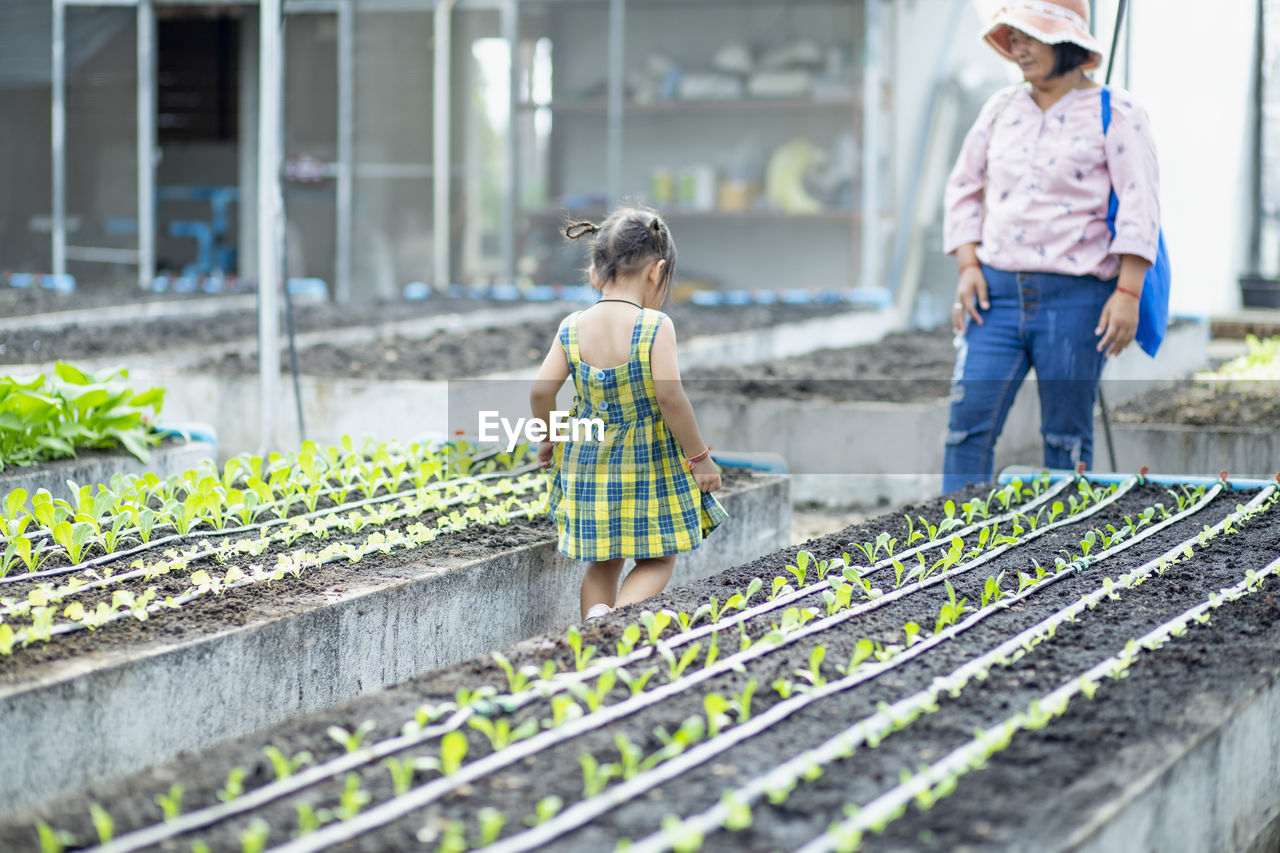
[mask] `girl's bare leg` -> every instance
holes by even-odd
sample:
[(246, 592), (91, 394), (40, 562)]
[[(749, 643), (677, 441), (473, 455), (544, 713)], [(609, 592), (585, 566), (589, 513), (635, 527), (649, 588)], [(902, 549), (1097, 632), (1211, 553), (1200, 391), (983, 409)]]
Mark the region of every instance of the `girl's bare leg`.
[(580, 598), (581, 615), (584, 619), (588, 610), (593, 605), (603, 603), (613, 608), (618, 592), (618, 581), (624, 562), (622, 558), (604, 561), (588, 562), (582, 583)]
[(662, 557), (637, 560), (635, 566), (626, 576), (616, 600), (616, 607), (621, 607), (657, 595), (664, 590), (671, 577), (676, 559), (676, 554)]

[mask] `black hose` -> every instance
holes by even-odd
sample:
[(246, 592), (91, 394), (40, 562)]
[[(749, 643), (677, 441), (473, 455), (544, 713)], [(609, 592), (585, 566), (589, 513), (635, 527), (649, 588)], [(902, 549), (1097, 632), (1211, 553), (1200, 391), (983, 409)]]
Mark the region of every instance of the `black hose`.
[(1110, 83), (1114, 66), (1127, 5), (1127, 0), (1119, 0), (1113, 38), (1105, 75), (1104, 83), (1108, 84)]
[(285, 252), (282, 247), (281, 257), (282, 257), (283, 286), (287, 335), (289, 348), (290, 364), (295, 401), (300, 443), (306, 441), (306, 434), (302, 407), (299, 377), (299, 367), (295, 336), (294, 310), (288, 283), (288, 266)]
[[(297, 351), (295, 333), (295, 321), (293, 305), (289, 288), (289, 275), (287, 253), (287, 220), (283, 192), (280, 194), (280, 215), (277, 238), (279, 243), (281, 264), (282, 286), (284, 297), (286, 328), (289, 348), (290, 364), (299, 434), (299, 445), (306, 440), (306, 435), (301, 397)], [(280, 6), (280, 45), (285, 45), (285, 28), (287, 17), (284, 11), (284, 2)]]

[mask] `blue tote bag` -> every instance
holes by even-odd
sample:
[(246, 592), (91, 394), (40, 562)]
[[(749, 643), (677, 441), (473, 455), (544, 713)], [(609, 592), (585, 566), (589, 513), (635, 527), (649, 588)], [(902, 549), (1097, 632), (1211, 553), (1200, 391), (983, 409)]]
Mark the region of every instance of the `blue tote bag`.
[[(1162, 228), (1159, 234), (1156, 261), (1146, 272), (1140, 300), (1138, 325), (1134, 338), (1144, 352), (1154, 357), (1164, 337), (1168, 321), (1168, 311), (1171, 275), (1171, 268)], [(1111, 119), (1111, 90), (1105, 85), (1101, 91), (1102, 123), (1104, 134), (1108, 131)], [(1118, 199), (1113, 186), (1110, 195), (1107, 219), (1112, 239), (1115, 235), (1115, 220), (1118, 208)]]

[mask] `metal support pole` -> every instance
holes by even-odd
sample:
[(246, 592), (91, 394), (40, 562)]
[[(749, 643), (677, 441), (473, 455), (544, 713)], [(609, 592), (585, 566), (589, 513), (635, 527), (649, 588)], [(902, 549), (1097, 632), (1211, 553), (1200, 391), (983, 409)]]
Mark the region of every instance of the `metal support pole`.
[[(921, 181), (925, 170), (925, 162), (937, 125), (936, 121), (943, 90), (950, 74), (955, 33), (959, 32), (964, 13), (969, 3), (965, 0), (953, 0), (948, 25), (941, 44), (934, 55), (934, 64), (929, 99), (918, 134), (908, 177), (908, 186), (899, 215), (887, 276), (887, 283), (895, 299), (904, 292), (904, 270), (907, 264), (908, 252), (918, 221), (921, 217), (920, 204)], [(899, 300), (898, 305), (905, 318), (910, 316), (913, 305)], [(914, 290), (910, 302), (914, 303)]]
[(860, 286), (864, 288), (878, 287), (880, 244), (880, 136), (882, 88), (881, 77), (881, 0), (868, 0), (865, 4), (865, 26), (863, 68), (863, 118), (861, 184), (861, 257)]
[(625, 51), (625, 0), (610, 0), (608, 30), (607, 125), (606, 150), (606, 189), (610, 208), (618, 203), (622, 194), (622, 165)]
[(352, 301), (352, 268), (354, 149), (354, 11), (352, 0), (342, 0), (337, 11), (338, 37), (337, 41), (338, 107), (338, 132), (337, 147), (338, 163), (336, 187), (335, 288), (335, 300), (342, 305)]
[(281, 0), (260, 0), (259, 123), (258, 152), (258, 198), (259, 220), (258, 258), (260, 450), (264, 455), (275, 449), (277, 404), (279, 399), (279, 295), (282, 265), (281, 236), (283, 232), (280, 174), (282, 134), (282, 94), (283, 72), (282, 54)]
[(500, 241), (501, 275), (506, 284), (515, 284), (517, 280), (516, 271), (515, 229), (516, 215), (516, 190), (518, 183), (517, 94), (519, 82), (518, 57), (518, 6), (516, 0), (504, 0), (501, 11), (501, 29), (508, 48), (508, 73), (507, 125), (504, 150), (505, 170), (503, 184)]
[(65, 22), (66, 12), (63, 0), (52, 0), (52, 83), (51, 106), (52, 192), (52, 270), (55, 275), (66, 274), (66, 123), (65, 108), (66, 86), (65, 49)]
[(433, 229), (434, 243), (434, 285), (439, 288), (447, 287), (450, 281), (450, 257), (451, 227), (450, 216), (451, 184), (450, 115), (451, 107), (450, 90), (451, 68), (451, 13), (456, 0), (442, 0), (436, 7), (433, 24), (434, 30), (433, 133), (434, 191)]
[(138, 283), (141, 288), (149, 288), (155, 275), (156, 223), (155, 158), (157, 115), (156, 92), (156, 26), (153, 0), (139, 0), (137, 10), (137, 103)]

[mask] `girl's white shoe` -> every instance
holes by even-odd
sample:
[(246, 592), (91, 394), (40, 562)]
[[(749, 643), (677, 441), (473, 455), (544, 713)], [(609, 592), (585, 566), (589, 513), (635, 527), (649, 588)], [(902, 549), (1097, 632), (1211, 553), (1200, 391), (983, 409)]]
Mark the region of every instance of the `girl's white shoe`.
[(606, 604), (601, 603), (590, 606), (586, 613), (585, 618), (587, 620), (597, 619), (607, 615), (613, 611), (613, 608)]

